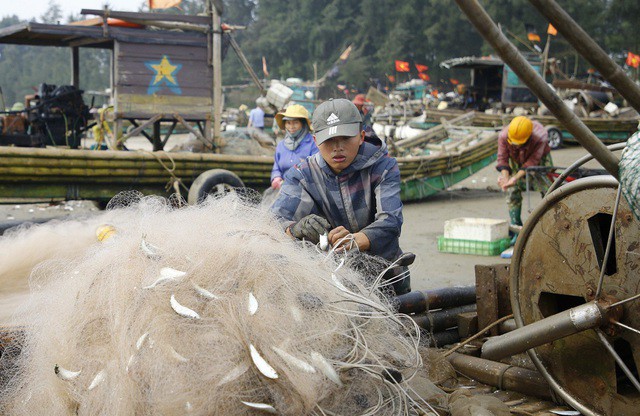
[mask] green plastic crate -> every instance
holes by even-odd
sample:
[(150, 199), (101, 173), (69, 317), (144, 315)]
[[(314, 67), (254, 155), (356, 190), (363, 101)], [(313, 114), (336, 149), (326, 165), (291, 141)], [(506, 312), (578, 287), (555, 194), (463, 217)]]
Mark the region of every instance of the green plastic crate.
[(437, 241), (438, 251), (446, 253), (468, 254), (490, 256), (494, 256), (499, 255), (510, 246), (511, 238), (506, 238), (490, 242), (482, 241), (446, 238), (443, 236), (439, 236)]

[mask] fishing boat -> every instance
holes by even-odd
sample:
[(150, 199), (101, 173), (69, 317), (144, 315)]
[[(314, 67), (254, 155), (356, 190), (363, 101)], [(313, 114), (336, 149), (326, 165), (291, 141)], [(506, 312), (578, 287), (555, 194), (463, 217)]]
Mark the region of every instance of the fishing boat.
[[(639, 118), (633, 117), (605, 118), (580, 117), (580, 120), (600, 139), (606, 144), (611, 144), (626, 141), (638, 128)], [(560, 148), (565, 143), (577, 143), (576, 139), (552, 116), (546, 116), (532, 115), (531, 118), (538, 121), (547, 127), (550, 146), (554, 149)], [(448, 110), (426, 109), (422, 115), (411, 120), (407, 123), (410, 127), (420, 129), (428, 129), (440, 123), (442, 119), (449, 120), (457, 117), (466, 112), (462, 110)], [(498, 128), (508, 124), (515, 115), (511, 114), (495, 114), (473, 111), (473, 125), (477, 126)]]
[[(136, 190), (146, 194), (170, 195), (178, 192), (192, 203), (211, 193), (226, 192), (232, 188), (247, 187), (260, 191), (269, 187), (273, 158), (269, 156), (249, 156), (191, 152), (86, 150), (81, 149), (0, 147), (0, 198), (17, 201), (24, 198), (45, 200), (56, 199), (87, 199), (105, 202), (122, 190)], [(439, 125), (412, 139), (390, 143), (391, 152), (397, 155), (402, 181), (401, 197), (405, 202), (423, 199), (460, 181), (495, 160), (497, 148), (496, 131), (469, 126)]]

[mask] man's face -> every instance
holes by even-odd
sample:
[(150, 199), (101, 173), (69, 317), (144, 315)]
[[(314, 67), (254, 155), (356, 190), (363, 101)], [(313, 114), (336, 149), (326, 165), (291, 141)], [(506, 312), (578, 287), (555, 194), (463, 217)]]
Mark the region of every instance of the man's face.
[(337, 136), (327, 140), (318, 146), (319, 152), (334, 173), (338, 174), (349, 166), (357, 156), (360, 145), (364, 142), (364, 132), (362, 131), (357, 135), (352, 137), (342, 136)]

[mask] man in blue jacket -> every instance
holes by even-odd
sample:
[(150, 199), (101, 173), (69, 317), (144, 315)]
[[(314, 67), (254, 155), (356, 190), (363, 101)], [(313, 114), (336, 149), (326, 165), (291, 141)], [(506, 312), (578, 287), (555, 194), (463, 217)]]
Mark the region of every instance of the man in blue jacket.
[[(359, 250), (393, 261), (403, 254), (398, 244), (403, 220), (400, 196), (400, 171), (396, 160), (389, 156), (385, 144), (378, 139), (374, 144), (365, 140), (361, 114), (353, 103), (345, 99), (336, 99), (324, 102), (314, 111), (312, 123), (315, 134), (314, 139), (320, 151), (287, 171), (280, 195), (271, 209), (281, 220), (287, 233), (297, 239), (305, 239), (317, 244), (321, 234), (328, 232), (329, 243), (337, 249), (350, 249), (349, 239), (343, 238), (350, 235)], [(409, 276), (393, 286), (397, 295), (410, 291)]]

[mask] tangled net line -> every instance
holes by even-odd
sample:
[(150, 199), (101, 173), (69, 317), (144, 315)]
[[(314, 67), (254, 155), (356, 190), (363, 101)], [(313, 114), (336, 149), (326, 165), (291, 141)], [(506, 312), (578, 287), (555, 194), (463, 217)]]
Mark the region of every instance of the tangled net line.
[(52, 258), (35, 267), (31, 276), (32, 297), (19, 313), (23, 330), (6, 349), (0, 361), (0, 413), (18, 415), (40, 414), (45, 408), (49, 415), (158, 415), (236, 415), (271, 413), (286, 415), (403, 415), (423, 413), (431, 406), (411, 392), (410, 381), (424, 367), (418, 350), (419, 331), (408, 317), (395, 313), (384, 293), (376, 288), (382, 282), (367, 272), (368, 261), (362, 261), (358, 271), (351, 266), (352, 253), (319, 252), (287, 237), (275, 218), (234, 194), (180, 210), (163, 198), (125, 195), (124, 203), (112, 202), (108, 218), (116, 232), (101, 242), (97, 240), (63, 259)]

